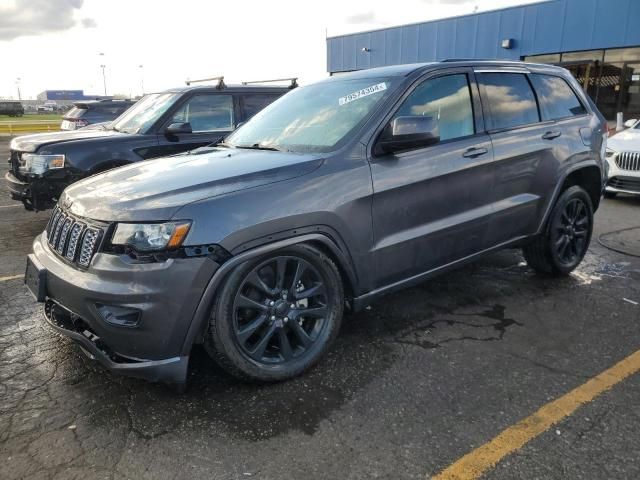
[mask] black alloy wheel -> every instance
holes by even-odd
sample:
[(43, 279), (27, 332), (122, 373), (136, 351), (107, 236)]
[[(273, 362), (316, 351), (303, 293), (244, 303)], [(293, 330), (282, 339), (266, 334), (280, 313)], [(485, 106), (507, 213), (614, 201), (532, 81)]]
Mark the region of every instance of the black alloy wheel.
[(581, 198), (574, 198), (565, 204), (562, 214), (555, 218), (551, 236), (556, 255), (560, 262), (567, 265), (572, 265), (576, 260), (583, 257), (588, 247), (588, 240), (590, 233), (590, 216), (588, 212), (588, 207)]
[(325, 327), (328, 310), (326, 289), (323, 280), (316, 268), (304, 259), (290, 256), (277, 256), (262, 262), (246, 274), (234, 299), (233, 325), (236, 342), (244, 353), (256, 362), (267, 364), (287, 362), (294, 358), (303, 356), (311, 349)]
[(339, 270), (333, 261), (322, 252), (308, 245), (295, 245), (248, 262), (239, 266), (230, 274), (217, 298), (212, 311), (205, 347), (214, 360), (233, 375), (244, 379), (258, 381), (279, 381), (298, 375), (315, 363), (324, 353), (338, 333), (342, 318), (344, 299), (343, 287)]
[(538, 235), (527, 245), (523, 249), (523, 253), (528, 265), (538, 272), (553, 275), (567, 275), (579, 265), (587, 252), (593, 229), (593, 210), (591, 198), (587, 192), (580, 186), (574, 185), (563, 191), (557, 200), (552, 210), (545, 231)]

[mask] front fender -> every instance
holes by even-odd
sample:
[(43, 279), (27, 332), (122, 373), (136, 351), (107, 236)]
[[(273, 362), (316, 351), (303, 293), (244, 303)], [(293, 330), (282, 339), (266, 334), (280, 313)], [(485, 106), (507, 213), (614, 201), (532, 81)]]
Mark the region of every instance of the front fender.
[(329, 249), (338, 262), (340, 267), (348, 277), (350, 282), (355, 282), (355, 275), (347, 256), (348, 252), (341, 250), (338, 244), (326, 234), (316, 229), (316, 233), (304, 233), (300, 235), (286, 238), (246, 249), (222, 264), (216, 271), (205, 288), (200, 301), (197, 307), (182, 347), (182, 354), (187, 355), (198, 338), (202, 337), (206, 331), (211, 306), (217, 291), (228, 274), (237, 266), (247, 261), (292, 245), (303, 243), (318, 243)]

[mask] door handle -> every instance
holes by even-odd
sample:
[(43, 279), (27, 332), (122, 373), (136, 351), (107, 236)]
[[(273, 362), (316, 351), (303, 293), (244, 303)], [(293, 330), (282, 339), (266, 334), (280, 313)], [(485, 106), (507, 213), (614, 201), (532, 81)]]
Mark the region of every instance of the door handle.
[(468, 149), (462, 154), (463, 157), (470, 158), (475, 158), (482, 155), (486, 154), (488, 151), (486, 148), (482, 147), (472, 147)]
[(559, 131), (548, 131), (542, 135), (542, 139), (549, 140), (551, 140), (561, 136), (561, 132)]

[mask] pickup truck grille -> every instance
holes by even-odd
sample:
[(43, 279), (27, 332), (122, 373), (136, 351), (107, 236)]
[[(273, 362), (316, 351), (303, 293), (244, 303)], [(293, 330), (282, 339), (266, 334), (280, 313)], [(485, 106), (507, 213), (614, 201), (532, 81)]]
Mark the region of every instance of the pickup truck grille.
[(20, 178), (19, 166), (21, 154), (22, 153), (14, 150), (11, 150), (10, 153), (9, 162), (11, 166), (11, 170), (14, 175), (18, 178)]
[(56, 205), (46, 229), (46, 233), (48, 242), (53, 251), (68, 261), (76, 264), (84, 268), (88, 267), (92, 259), (98, 248), (104, 233), (104, 229), (99, 226), (90, 224), (71, 215)]
[(640, 171), (640, 152), (620, 152), (616, 157), (615, 161), (617, 165), (621, 170), (634, 171)]

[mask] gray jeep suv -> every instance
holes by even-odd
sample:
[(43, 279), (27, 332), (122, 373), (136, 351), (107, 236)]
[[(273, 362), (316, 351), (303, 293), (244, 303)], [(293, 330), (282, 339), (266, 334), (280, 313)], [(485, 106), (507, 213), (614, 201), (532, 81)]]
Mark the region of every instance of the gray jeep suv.
[(371, 69), (338, 76), (294, 90), (277, 100), (217, 146), (186, 154), (128, 165), (75, 183), (64, 191), (45, 231), (35, 239), (24, 280), (39, 301), (44, 302), (45, 317), (55, 330), (79, 343), (88, 355), (114, 371), (172, 383), (185, 382), (189, 355), (195, 343), (201, 343), (218, 363), (231, 373), (247, 380), (276, 381), (296, 376), (317, 362), (339, 332), (344, 310), (357, 311), (381, 295), (412, 284), (504, 247), (521, 247), (531, 268), (550, 275), (568, 275), (581, 261), (590, 243), (593, 219), (602, 194), (606, 127), (604, 120), (567, 71), (551, 66), (499, 61), (452, 61)]

